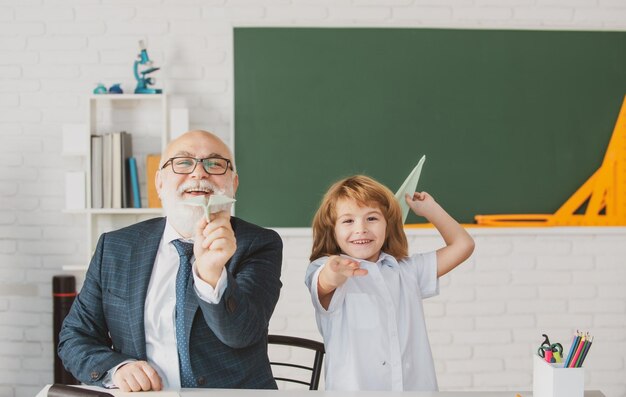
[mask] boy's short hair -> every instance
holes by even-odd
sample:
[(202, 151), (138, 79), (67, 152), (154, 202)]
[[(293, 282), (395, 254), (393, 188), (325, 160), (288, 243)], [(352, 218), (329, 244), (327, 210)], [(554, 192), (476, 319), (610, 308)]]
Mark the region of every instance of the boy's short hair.
[(321, 204), (314, 217), (312, 226), (313, 230), (313, 246), (310, 260), (313, 261), (321, 257), (340, 254), (341, 250), (336, 240), (334, 230), (337, 217), (335, 205), (340, 199), (352, 199), (362, 206), (375, 206), (380, 209), (387, 223), (385, 241), (382, 247), (383, 251), (399, 260), (408, 256), (408, 243), (403, 228), (402, 212), (400, 206), (392, 192), (385, 186), (371, 178), (363, 175), (356, 175), (339, 181), (332, 185), (324, 197)]

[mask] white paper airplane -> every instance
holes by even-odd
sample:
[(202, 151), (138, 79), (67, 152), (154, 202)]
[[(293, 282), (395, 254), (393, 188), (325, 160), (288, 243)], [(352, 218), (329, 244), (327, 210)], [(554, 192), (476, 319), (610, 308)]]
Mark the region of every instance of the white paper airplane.
[(406, 202), (405, 196), (408, 194), (411, 196), (415, 193), (422, 168), (424, 162), (426, 157), (423, 155), (416, 166), (412, 171), (398, 190), (395, 194), (395, 196), (399, 203), (402, 211), (403, 223), (405, 222), (410, 208)]
[(218, 212), (224, 209), (223, 206), (229, 204), (236, 202), (234, 198), (219, 194), (213, 194), (208, 197), (204, 195), (202, 196), (196, 196), (188, 199), (183, 202), (185, 205), (199, 206), (204, 208), (205, 216), (208, 223), (210, 220), (210, 213)]

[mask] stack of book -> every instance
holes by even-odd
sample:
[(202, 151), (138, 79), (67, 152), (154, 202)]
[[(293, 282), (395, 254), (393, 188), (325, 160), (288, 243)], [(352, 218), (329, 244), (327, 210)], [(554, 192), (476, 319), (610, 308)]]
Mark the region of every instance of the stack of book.
[(91, 136), (91, 208), (97, 209), (104, 208), (141, 208), (141, 201), (137, 168), (137, 162), (132, 153), (132, 139), (129, 133), (122, 131), (108, 134)]

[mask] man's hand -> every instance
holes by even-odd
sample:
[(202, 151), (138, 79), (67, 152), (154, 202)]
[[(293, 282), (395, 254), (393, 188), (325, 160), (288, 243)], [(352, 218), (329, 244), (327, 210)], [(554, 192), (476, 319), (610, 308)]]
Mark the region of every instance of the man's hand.
[(114, 384), (121, 390), (125, 392), (148, 391), (160, 391), (162, 388), (162, 383), (161, 378), (156, 371), (145, 361), (133, 361), (118, 368), (113, 377)]
[(215, 214), (211, 214), (211, 221), (208, 223), (204, 217), (197, 223), (194, 235), (194, 247), (195, 263), (199, 276), (206, 282), (215, 287), (225, 265), (233, 255), (237, 248), (235, 235), (230, 222), (230, 214), (224, 210)]
[(329, 257), (324, 267), (318, 277), (318, 295), (321, 305), (327, 310), (335, 290), (340, 286), (346, 282), (349, 277), (367, 275), (369, 271), (360, 268), (360, 263), (354, 260), (347, 258), (334, 255)]

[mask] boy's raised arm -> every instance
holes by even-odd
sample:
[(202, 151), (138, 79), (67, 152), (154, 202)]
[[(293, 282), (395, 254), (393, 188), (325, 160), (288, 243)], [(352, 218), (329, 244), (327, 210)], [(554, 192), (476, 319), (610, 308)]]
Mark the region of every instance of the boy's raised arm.
[(453, 269), (469, 257), (473, 251), (475, 246), (474, 241), (464, 228), (453, 218), (426, 192), (416, 192), (412, 197), (407, 194), (406, 198), (407, 202), (413, 211), (418, 215), (424, 217), (437, 228), (445, 242), (446, 246), (437, 250), (437, 276), (441, 277)]

